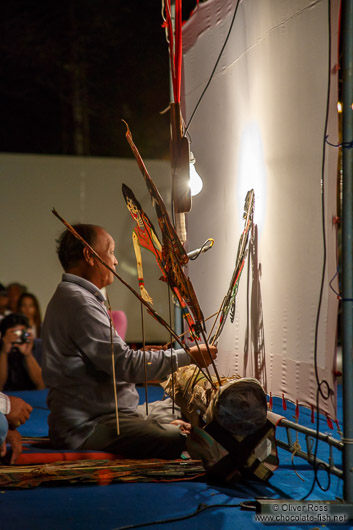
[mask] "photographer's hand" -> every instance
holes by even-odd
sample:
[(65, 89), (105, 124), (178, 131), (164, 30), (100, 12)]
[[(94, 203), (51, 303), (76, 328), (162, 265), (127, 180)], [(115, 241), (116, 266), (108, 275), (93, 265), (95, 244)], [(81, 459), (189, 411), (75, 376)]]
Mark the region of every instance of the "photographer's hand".
[(34, 339), (32, 331), (29, 329), (25, 331), (28, 333), (27, 341), (24, 343), (20, 344), (16, 344), (16, 346), (22, 355), (27, 356), (32, 354)]
[(18, 340), (18, 336), (15, 332), (16, 328), (14, 327), (12, 328), (8, 328), (2, 338), (2, 342), (1, 353), (6, 354), (10, 353), (11, 350), (14, 343)]

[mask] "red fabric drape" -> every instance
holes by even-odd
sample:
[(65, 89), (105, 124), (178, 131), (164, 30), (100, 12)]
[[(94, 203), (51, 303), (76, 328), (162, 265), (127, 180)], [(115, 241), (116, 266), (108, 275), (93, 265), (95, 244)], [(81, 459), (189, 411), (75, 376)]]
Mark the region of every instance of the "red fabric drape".
[(173, 24), (171, 10), (171, 0), (166, 0), (165, 5), (165, 17), (166, 19), (164, 25), (167, 29), (169, 44), (170, 65), (172, 81), (174, 101), (176, 103), (180, 103), (181, 81), (182, 51), (182, 0), (175, 0), (175, 28), (173, 28)]

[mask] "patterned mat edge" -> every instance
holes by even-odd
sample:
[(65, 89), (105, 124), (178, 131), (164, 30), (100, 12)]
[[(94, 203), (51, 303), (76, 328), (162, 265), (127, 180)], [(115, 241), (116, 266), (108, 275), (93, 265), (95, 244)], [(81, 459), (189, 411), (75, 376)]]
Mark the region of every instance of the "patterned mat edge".
[(102, 485), (107, 485), (113, 482), (165, 482), (188, 481), (204, 478), (206, 473), (200, 460), (159, 460), (155, 459), (145, 460), (130, 460), (126, 459), (112, 460), (94, 460), (90, 459), (77, 461), (59, 461), (55, 463), (19, 466), (0, 466), (0, 488), (31, 488), (42, 485), (70, 483), (68, 484), (92, 483)]

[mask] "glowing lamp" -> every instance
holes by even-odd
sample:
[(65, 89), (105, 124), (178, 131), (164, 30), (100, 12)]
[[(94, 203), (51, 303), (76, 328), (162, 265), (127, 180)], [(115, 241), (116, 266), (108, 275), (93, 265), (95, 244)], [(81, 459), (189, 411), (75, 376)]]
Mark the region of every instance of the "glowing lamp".
[(197, 172), (195, 166), (195, 159), (192, 152), (190, 152), (190, 167), (189, 171), (190, 179), (189, 184), (191, 191), (191, 196), (195, 196), (200, 193), (203, 187), (203, 183), (201, 178)]

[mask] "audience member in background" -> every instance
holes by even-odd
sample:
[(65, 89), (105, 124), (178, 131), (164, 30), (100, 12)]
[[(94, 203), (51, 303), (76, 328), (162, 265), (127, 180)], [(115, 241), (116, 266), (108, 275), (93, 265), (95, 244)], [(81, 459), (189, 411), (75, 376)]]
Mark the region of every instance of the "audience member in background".
[(7, 309), (9, 300), (7, 291), (2, 283), (1, 285), (0, 283), (0, 320), (6, 315), (9, 313), (9, 310)]
[(6, 444), (8, 443), (11, 447), (11, 453), (9, 463), (14, 464), (22, 451), (21, 434), (15, 429), (18, 427), (29, 419), (32, 408), (30, 405), (20, 398), (13, 396), (8, 396), (0, 392), (0, 457), (2, 458), (6, 456)]
[(26, 286), (16, 282), (12, 282), (14, 283), (10, 283), (7, 287), (7, 290), (9, 299), (8, 308), (11, 312), (16, 312), (19, 298), (20, 298), (21, 294), (22, 294), (27, 291), (27, 287)]
[(21, 295), (18, 301), (17, 312), (25, 315), (28, 319), (34, 338), (39, 338), (40, 336), (42, 319), (41, 318), (41, 313), (39, 304), (38, 300), (34, 294), (28, 293), (26, 292)]
[(34, 341), (27, 317), (21, 314), (12, 313), (3, 318), (0, 323), (0, 390), (24, 390), (41, 389), (45, 388), (42, 377), (41, 364), (41, 341)]

